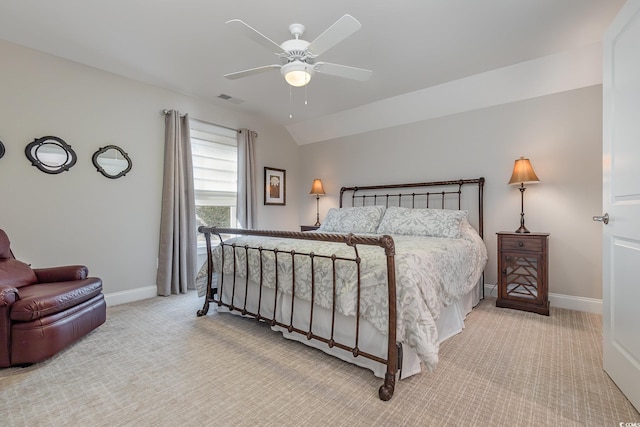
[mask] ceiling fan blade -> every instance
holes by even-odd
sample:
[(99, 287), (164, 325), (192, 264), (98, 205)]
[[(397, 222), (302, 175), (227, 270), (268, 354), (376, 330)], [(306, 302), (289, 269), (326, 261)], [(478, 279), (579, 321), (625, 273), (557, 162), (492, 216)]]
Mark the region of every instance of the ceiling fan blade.
[(325, 74), (361, 81), (367, 81), (371, 76), (373, 72), (371, 70), (324, 62), (317, 62), (314, 67), (315, 71)]
[(226, 22), (226, 24), (234, 27), (238, 31), (255, 42), (268, 49), (271, 51), (275, 51), (277, 54), (285, 52), (280, 45), (276, 43), (255, 29), (244, 22), (238, 19), (234, 19)]
[(350, 15), (347, 14), (342, 17), (310, 43), (308, 50), (316, 56), (321, 54), (337, 44), (361, 28), (361, 23)]
[(272, 64), (274, 65), (269, 65), (241, 71), (227, 74), (224, 75), (225, 78), (232, 80), (249, 76), (262, 73), (268, 71), (272, 69), (277, 69), (281, 68), (281, 65)]

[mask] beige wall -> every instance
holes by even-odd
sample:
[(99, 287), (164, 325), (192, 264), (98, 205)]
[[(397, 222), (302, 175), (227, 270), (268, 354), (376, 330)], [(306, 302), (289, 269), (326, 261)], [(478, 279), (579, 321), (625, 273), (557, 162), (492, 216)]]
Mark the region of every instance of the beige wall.
[[(322, 178), (328, 193), (320, 202), (321, 221), (329, 208), (337, 206), (339, 189), (342, 185), (355, 185), (485, 177), (485, 238), (490, 256), (486, 272), (486, 283), (496, 284), (496, 231), (513, 231), (519, 227), (520, 194), (516, 187), (507, 185), (515, 159), (521, 156), (529, 157), (541, 182), (530, 186), (525, 193), (526, 226), (530, 231), (550, 232), (550, 293), (601, 300), (601, 226), (590, 219), (601, 212), (602, 177), (601, 168), (602, 114), (601, 85), (586, 88), (468, 112), (301, 147), (302, 171), (301, 180), (310, 186), (313, 178)], [(315, 216), (315, 203), (311, 197), (300, 209), (302, 222), (313, 223)], [(306, 186), (300, 196), (309, 195)]]
[[(121, 292), (155, 285), (162, 177), (164, 120), (160, 112), (164, 108), (188, 112), (195, 118), (235, 128), (247, 127), (257, 131), (258, 182), (262, 182), (263, 166), (287, 169), (289, 199), (286, 207), (263, 206), (259, 188), (259, 227), (290, 229), (298, 225), (299, 208), (294, 195), (299, 193), (295, 177), (298, 173), (297, 147), (285, 130), (254, 117), (162, 89), (139, 83), (75, 63), (0, 41), (2, 68), (0, 75), (0, 138), (6, 146), (6, 154), (0, 161), (0, 226), (9, 234), (16, 257), (37, 267), (71, 263), (86, 264), (92, 274), (103, 278), (105, 293)], [(78, 162), (70, 171), (55, 175), (48, 175), (31, 166), (24, 154), (24, 147), (35, 139), (47, 135), (58, 136), (71, 145), (78, 155)], [(97, 173), (90, 160), (94, 151), (108, 144), (120, 145), (130, 156), (134, 166), (127, 176), (113, 181)]]
[[(7, 230), (18, 258), (37, 266), (77, 263), (87, 264), (93, 274), (103, 277), (107, 294), (155, 285), (162, 169), (163, 121), (160, 110), (172, 107), (199, 119), (231, 127), (248, 127), (258, 132), (258, 183), (262, 185), (263, 166), (287, 169), (287, 207), (263, 206), (260, 187), (258, 228), (296, 229), (298, 225), (315, 223), (315, 201), (308, 193), (313, 177), (323, 178), (328, 195), (320, 200), (321, 220), (329, 207), (337, 206), (337, 192), (341, 186), (484, 176), (487, 180), (485, 195), (485, 237), (490, 255), (486, 283), (496, 283), (495, 232), (519, 227), (519, 190), (507, 184), (515, 158), (529, 156), (542, 182), (529, 187), (525, 195), (526, 224), (530, 230), (551, 232), (550, 293), (601, 299), (601, 227), (590, 219), (601, 211), (601, 85), (492, 107), (339, 139), (297, 147), (285, 130), (260, 119), (190, 97), (136, 82), (1, 41), (0, 54), (4, 65), (0, 79), (0, 137), (8, 151), (0, 161), (0, 228)], [(78, 163), (69, 172), (49, 176), (32, 167), (24, 155), (24, 147), (35, 138), (47, 135), (59, 136), (71, 144), (78, 154)], [(109, 180), (97, 173), (91, 162), (92, 152), (109, 143), (121, 146), (133, 159), (133, 170), (123, 179)]]

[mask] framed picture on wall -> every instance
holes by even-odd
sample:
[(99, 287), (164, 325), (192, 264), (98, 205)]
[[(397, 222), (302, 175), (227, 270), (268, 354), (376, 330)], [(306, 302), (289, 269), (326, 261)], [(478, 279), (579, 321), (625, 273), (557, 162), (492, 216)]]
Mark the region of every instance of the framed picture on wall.
[(265, 167), (264, 170), (264, 182), (265, 186), (264, 201), (264, 205), (286, 205), (286, 170), (280, 169)]

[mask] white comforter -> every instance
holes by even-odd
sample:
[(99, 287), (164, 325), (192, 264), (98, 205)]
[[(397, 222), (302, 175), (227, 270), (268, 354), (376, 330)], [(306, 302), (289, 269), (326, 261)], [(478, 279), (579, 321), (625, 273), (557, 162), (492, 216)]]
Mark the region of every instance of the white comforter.
[[(462, 237), (458, 239), (394, 235), (396, 254), (397, 340), (411, 347), (424, 363), (427, 369), (432, 370), (438, 362), (438, 333), (435, 322), (439, 317), (441, 307), (453, 303), (476, 285), (487, 261), (487, 252), (483, 241), (472, 227), (467, 224), (463, 229)], [(306, 256), (292, 256), (290, 252), (323, 254), (354, 259), (354, 249), (344, 244), (288, 239), (278, 239), (250, 236), (239, 236), (226, 243), (234, 242), (240, 247), (247, 245), (254, 248), (278, 248), (278, 292), (293, 293), (292, 281), (295, 283), (295, 296), (311, 301), (311, 278), (310, 259)], [(357, 248), (361, 261), (361, 300), (360, 315), (365, 318), (384, 335), (388, 332), (388, 306), (386, 260), (383, 248), (363, 245)], [(357, 268), (355, 263), (336, 259), (336, 311), (348, 316), (355, 316), (357, 312)], [(315, 256), (314, 260), (315, 282), (314, 303), (332, 310), (333, 298), (333, 279), (332, 260)], [(262, 251), (263, 278), (265, 286), (275, 288), (276, 269), (273, 252)], [(257, 249), (249, 249), (249, 279), (260, 283), (260, 257)], [(244, 249), (236, 249), (236, 275), (246, 279), (246, 253)], [(225, 247), (224, 274), (233, 274), (232, 248)], [(214, 249), (214, 272), (221, 272), (221, 246)], [(296, 280), (291, 279), (293, 272)]]

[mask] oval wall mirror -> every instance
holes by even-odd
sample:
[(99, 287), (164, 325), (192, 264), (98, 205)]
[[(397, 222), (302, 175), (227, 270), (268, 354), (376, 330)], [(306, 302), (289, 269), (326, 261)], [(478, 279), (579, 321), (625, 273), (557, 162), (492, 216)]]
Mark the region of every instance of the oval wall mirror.
[(34, 139), (34, 141), (26, 146), (25, 153), (26, 157), (31, 161), (32, 165), (36, 167), (43, 172), (50, 174), (57, 174), (68, 170), (76, 163), (77, 159), (76, 154), (70, 145), (60, 138), (53, 136), (46, 136), (40, 138)]
[(96, 151), (92, 157), (92, 161), (97, 170), (106, 177), (111, 179), (115, 179), (123, 176), (131, 170), (132, 166), (132, 162), (128, 154), (119, 147), (114, 145), (109, 145)]
[(0, 158), (2, 158), (3, 157), (5, 153), (5, 149), (4, 145), (1, 140), (0, 143)]

